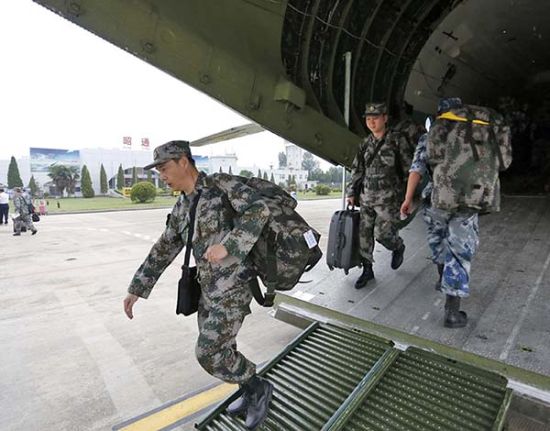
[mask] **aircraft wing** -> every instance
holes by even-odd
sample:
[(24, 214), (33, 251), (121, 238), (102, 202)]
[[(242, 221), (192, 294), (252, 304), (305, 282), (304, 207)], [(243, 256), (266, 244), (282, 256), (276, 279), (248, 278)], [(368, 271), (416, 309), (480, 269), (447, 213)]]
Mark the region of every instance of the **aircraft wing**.
[(266, 130), (264, 128), (254, 123), (252, 123), (243, 125), (231, 128), (226, 130), (191, 142), (190, 145), (194, 147), (198, 147), (229, 140), (261, 132)]

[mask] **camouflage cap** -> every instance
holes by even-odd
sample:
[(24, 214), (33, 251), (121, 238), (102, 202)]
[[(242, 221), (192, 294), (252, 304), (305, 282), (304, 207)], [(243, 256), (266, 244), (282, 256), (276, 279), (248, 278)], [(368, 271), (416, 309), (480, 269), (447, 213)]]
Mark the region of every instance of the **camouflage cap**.
[(155, 148), (153, 155), (154, 159), (154, 162), (144, 167), (145, 171), (151, 169), (162, 163), (175, 159), (180, 159), (183, 155), (191, 157), (191, 152), (188, 141), (177, 140), (168, 142)]
[(367, 103), (365, 107), (365, 111), (364, 115), (366, 116), (373, 115), (373, 116), (378, 115), (387, 114), (387, 107), (385, 103), (381, 103), (369, 102), (371, 103)]
[(458, 97), (451, 97), (447, 98), (441, 98), (439, 101), (437, 111), (439, 113), (446, 112), (452, 109), (460, 108), (464, 105), (463, 104), (462, 100)]

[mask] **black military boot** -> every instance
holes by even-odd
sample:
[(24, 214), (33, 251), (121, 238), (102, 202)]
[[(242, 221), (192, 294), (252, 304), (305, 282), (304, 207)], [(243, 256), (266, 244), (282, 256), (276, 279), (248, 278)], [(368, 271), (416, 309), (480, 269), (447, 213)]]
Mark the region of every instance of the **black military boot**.
[(459, 296), (448, 295), (446, 296), (445, 311), (445, 315), (444, 326), (448, 328), (461, 328), (466, 326), (467, 322), (467, 314), (463, 311), (460, 310), (460, 305), (461, 299)]
[(268, 412), (268, 408), (271, 401), (273, 389), (273, 384), (266, 380), (257, 376), (253, 376), (245, 385), (248, 396), (248, 406), (245, 426), (250, 430), (254, 430), (266, 419)]
[(249, 402), (249, 395), (244, 385), (240, 385), (241, 396), (234, 401), (226, 408), (226, 412), (231, 415), (239, 415), (246, 412), (248, 408)]
[(441, 291), (442, 275), (443, 277), (444, 264), (437, 264), (437, 269), (439, 276), (439, 278), (435, 285), (435, 290), (437, 291)]
[(363, 271), (359, 278), (357, 280), (355, 284), (355, 288), (358, 289), (365, 287), (370, 280), (374, 279), (374, 274), (372, 268), (372, 264), (370, 261), (366, 260), (362, 260)]
[(400, 247), (392, 252), (391, 268), (395, 270), (399, 268), (403, 262), (404, 257), (405, 245), (406, 244), (402, 243), (401, 247)]

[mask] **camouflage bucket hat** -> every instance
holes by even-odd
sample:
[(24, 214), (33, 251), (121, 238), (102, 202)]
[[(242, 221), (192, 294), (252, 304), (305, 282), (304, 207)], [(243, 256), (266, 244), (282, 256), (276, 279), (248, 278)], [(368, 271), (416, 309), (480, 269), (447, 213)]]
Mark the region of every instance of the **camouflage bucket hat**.
[(181, 141), (171, 141), (155, 148), (153, 155), (154, 159), (154, 162), (144, 167), (145, 171), (151, 169), (162, 163), (175, 159), (180, 159), (183, 155), (191, 157), (191, 152), (188, 141)]
[(374, 115), (372, 116), (378, 115), (387, 114), (387, 107), (385, 103), (378, 103), (370, 102), (372, 103), (366, 103), (364, 116), (367, 117), (365, 116)]
[(452, 97), (448, 98), (444, 98), (440, 99), (438, 105), (437, 112), (440, 113), (446, 112), (452, 109), (460, 108), (464, 105), (463, 104), (462, 100), (458, 97)]

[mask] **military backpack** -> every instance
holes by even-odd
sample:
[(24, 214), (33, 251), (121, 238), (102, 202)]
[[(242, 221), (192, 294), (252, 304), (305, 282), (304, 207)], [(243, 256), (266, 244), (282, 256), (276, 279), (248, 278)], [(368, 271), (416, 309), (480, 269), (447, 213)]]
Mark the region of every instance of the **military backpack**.
[[(322, 257), (322, 253), (318, 244), (321, 235), (307, 223), (295, 210), (297, 204), (296, 200), (280, 187), (269, 181), (254, 177), (250, 178), (239, 176), (233, 177), (250, 187), (257, 190), (270, 212), (269, 219), (264, 227), (260, 237), (252, 249), (249, 256), (257, 272), (260, 279), (266, 288), (265, 298), (261, 292), (258, 284), (254, 283), (252, 289), (255, 298), (259, 304), (267, 307), (272, 306), (276, 290), (283, 291), (291, 290), (298, 284), (303, 273), (313, 268)], [(225, 205), (232, 210), (228, 198)], [(217, 176), (222, 174), (211, 175), (215, 182)]]
[(503, 117), (492, 109), (473, 105), (464, 105), (440, 114), (430, 129), (428, 136), (427, 149), (429, 164), (433, 171), (433, 188), (431, 203), (433, 207), (449, 211), (465, 209), (471, 209), (483, 213), (500, 210), (500, 193), (499, 172), (508, 168), (512, 161), (510, 128), (504, 123)]

